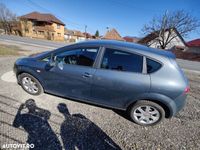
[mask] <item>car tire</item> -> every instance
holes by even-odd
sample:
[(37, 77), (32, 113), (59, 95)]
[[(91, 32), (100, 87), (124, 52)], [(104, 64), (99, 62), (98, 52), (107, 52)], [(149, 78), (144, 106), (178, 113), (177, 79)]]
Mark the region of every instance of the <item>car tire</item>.
[(32, 95), (41, 95), (39, 94), (43, 93), (43, 88), (39, 81), (34, 77), (31, 75), (27, 73), (23, 73), (19, 75), (18, 78), (20, 84), (24, 90), (28, 93)]
[(132, 106), (129, 110), (129, 114), (132, 121), (133, 121), (137, 124), (144, 126), (152, 126), (160, 123), (165, 117), (165, 112), (163, 108), (158, 104), (154, 102), (146, 100), (142, 100), (138, 101), (133, 105)]

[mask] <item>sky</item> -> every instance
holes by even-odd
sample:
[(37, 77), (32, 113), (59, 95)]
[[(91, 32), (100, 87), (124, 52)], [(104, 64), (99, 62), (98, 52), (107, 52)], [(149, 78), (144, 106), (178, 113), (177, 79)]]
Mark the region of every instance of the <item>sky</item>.
[[(66, 28), (79, 30), (83, 32), (85, 29), (85, 25), (87, 25), (87, 32), (94, 34), (96, 30), (99, 30), (100, 35), (104, 35), (107, 30), (107, 27), (117, 29), (121, 36), (135, 36), (140, 37), (144, 36), (141, 32), (142, 27), (146, 24), (151, 21), (154, 16), (159, 16), (167, 11), (169, 12), (179, 10), (183, 10), (189, 13), (193, 16), (200, 20), (200, 0), (0, 0), (0, 4), (1, 3), (5, 4), (7, 8), (8, 8), (19, 16), (35, 11), (43, 13), (50, 13), (54, 15), (66, 24)], [(199, 30), (191, 33), (189, 35), (185, 40), (188, 41), (193, 39), (200, 38), (200, 28)]]

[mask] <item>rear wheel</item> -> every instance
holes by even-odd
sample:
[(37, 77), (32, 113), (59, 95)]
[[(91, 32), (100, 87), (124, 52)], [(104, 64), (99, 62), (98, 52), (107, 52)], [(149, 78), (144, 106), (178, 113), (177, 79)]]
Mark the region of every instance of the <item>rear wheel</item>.
[(18, 76), (19, 80), (20, 83), (23, 89), (28, 93), (32, 95), (41, 95), (39, 94), (43, 93), (43, 89), (40, 83), (36, 78), (31, 75), (27, 73), (23, 73)]
[(150, 126), (155, 125), (159, 123), (163, 120), (165, 116), (165, 112), (163, 108), (159, 105), (158, 104), (151, 101), (143, 100), (139, 100), (141, 101), (136, 102), (131, 108), (129, 112), (130, 118), (136, 123), (140, 125), (146, 126)]

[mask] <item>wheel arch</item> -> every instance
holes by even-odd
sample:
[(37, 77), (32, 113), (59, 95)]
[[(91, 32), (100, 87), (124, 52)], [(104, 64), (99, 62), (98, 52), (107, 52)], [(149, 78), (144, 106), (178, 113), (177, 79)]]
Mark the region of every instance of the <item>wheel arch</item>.
[(30, 74), (32, 76), (39, 81), (43, 89), (44, 89), (44, 85), (42, 80), (40, 76), (39, 78), (39, 74), (38, 76), (37, 73), (34, 71), (26, 67), (19, 67), (21, 68), (17, 71), (16, 75), (18, 83), (21, 84), (19, 80), (20, 75), (24, 73)]
[(142, 100), (146, 100), (157, 103), (159, 105), (163, 108), (165, 112), (165, 117), (167, 118), (171, 118), (174, 114), (175, 116), (176, 111), (176, 107), (175, 102), (168, 97), (164, 95), (155, 93), (149, 93), (138, 97), (136, 100), (134, 100), (127, 104), (126, 110), (129, 111), (134, 104), (138, 101)]

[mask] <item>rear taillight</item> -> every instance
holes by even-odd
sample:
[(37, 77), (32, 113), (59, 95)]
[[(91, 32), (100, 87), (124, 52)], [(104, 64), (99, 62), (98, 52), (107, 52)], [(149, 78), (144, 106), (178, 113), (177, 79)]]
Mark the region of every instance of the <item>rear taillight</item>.
[(190, 92), (190, 88), (191, 87), (187, 86), (184, 91), (185, 95), (186, 94)]

